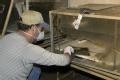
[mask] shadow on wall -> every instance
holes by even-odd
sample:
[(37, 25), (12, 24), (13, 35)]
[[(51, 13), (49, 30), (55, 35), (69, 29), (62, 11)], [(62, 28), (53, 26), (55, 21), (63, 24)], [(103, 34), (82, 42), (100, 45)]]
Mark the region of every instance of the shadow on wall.
[(41, 12), (44, 18), (45, 22), (49, 23), (49, 11), (62, 8), (66, 8), (67, 6), (67, 0), (59, 0), (61, 1), (54, 0), (50, 0), (52, 1), (48, 1), (34, 2), (30, 2), (30, 9), (35, 10)]
[[(5, 8), (1, 10), (0, 17), (0, 32), (1, 34), (5, 21), (8, 11), (10, 4), (11, 0), (0, 0), (0, 4), (1, 6), (3, 5), (4, 7)], [(3, 7), (0, 7), (2, 8), (3, 8)]]

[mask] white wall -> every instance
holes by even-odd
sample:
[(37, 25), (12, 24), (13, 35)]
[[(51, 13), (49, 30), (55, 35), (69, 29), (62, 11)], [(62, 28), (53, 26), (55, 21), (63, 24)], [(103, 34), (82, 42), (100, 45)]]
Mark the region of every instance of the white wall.
[(54, 1), (59, 2), (62, 0), (29, 0), (32, 2), (56, 2)]
[(120, 4), (120, 0), (69, 0), (69, 6), (72, 7), (78, 7), (79, 5), (91, 3), (98, 4)]

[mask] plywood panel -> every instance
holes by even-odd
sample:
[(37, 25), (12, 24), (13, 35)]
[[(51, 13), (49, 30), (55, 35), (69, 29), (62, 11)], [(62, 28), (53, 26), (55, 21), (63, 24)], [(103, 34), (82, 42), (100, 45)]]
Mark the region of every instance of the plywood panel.
[(30, 0), (28, 1), (35, 2), (56, 2), (54, 1), (59, 2), (62, 0)]
[(88, 4), (88, 3), (99, 4), (120, 4), (120, 0), (69, 0), (69, 6), (72, 7), (79, 7), (79, 5)]

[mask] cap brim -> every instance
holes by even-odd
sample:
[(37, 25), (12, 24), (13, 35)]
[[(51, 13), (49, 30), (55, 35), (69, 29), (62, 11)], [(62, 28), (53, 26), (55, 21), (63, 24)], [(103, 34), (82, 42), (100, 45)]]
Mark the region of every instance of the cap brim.
[(48, 24), (44, 22), (45, 23), (41, 23), (40, 26), (44, 28), (44, 29), (49, 31), (49, 24)]

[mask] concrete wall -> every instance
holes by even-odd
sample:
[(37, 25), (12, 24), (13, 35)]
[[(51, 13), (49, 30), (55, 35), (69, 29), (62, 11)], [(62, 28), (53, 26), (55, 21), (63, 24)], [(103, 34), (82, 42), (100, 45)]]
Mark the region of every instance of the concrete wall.
[(56, 2), (54, 1), (59, 2), (62, 0), (30, 0), (28, 1), (35, 2)]
[[(120, 0), (68, 0), (69, 2), (69, 6), (72, 7), (79, 7), (79, 5), (88, 4), (88, 3), (99, 4), (120, 4)], [(61, 0), (29, 0), (31, 2), (61, 2)], [(26, 1), (24, 0), (14, 0), (17, 1)], [(63, 1), (65, 0), (62, 0)]]
[(69, 0), (69, 6), (72, 7), (79, 7), (77, 6), (90, 3), (99, 4), (120, 4), (120, 0)]

